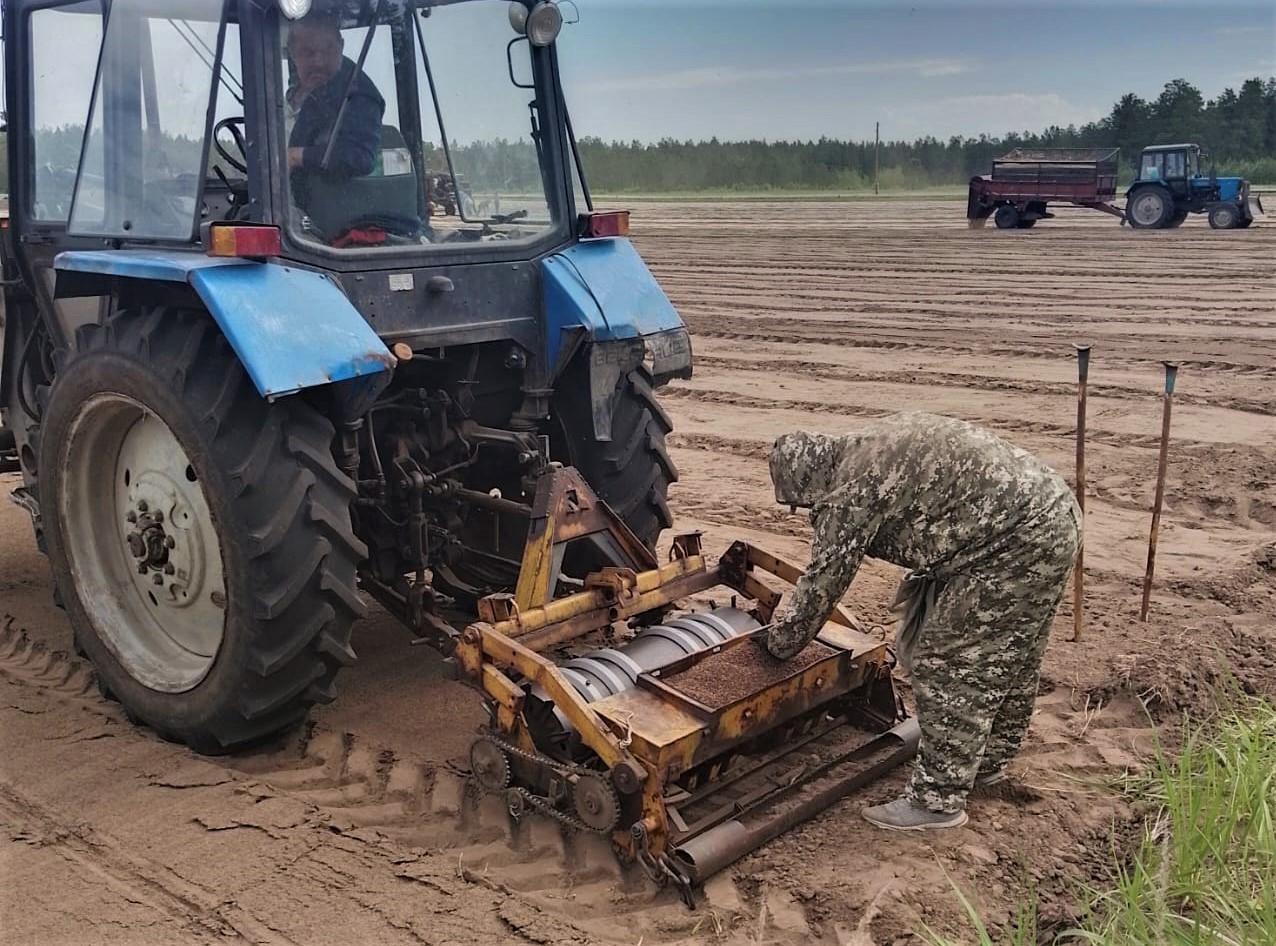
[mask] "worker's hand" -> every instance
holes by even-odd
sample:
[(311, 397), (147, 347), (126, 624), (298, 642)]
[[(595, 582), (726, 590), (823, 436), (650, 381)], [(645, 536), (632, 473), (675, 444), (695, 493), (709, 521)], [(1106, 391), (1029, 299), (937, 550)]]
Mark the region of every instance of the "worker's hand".
[(803, 650), (814, 637), (818, 629), (810, 626), (796, 618), (790, 610), (786, 609), (776, 617), (767, 635), (767, 649), (776, 659), (787, 660)]
[(289, 169), (297, 169), (303, 167), (304, 157), (304, 149), (300, 147), (290, 147), (288, 150), (288, 163)]

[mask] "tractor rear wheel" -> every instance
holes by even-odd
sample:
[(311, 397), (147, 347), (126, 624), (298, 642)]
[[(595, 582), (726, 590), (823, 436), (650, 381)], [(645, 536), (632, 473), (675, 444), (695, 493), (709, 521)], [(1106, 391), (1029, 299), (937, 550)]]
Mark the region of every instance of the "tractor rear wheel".
[(1241, 218), (1239, 208), (1231, 204), (1216, 204), (1209, 210), (1208, 217), (1210, 227), (1219, 230), (1235, 229), (1240, 224)]
[(653, 549), (662, 530), (673, 525), (667, 499), (669, 487), (679, 476), (666, 447), (666, 437), (672, 430), (672, 421), (656, 399), (651, 375), (642, 365), (620, 378), (613, 397), (612, 438), (610, 442), (595, 440), (588, 378), (583, 370), (572, 370), (560, 384), (554, 398), (554, 415), (561, 431), (553, 450), (555, 458), (576, 467), (603, 501), (610, 505), (641, 540)]
[(1188, 210), (1176, 210), (1165, 225), (1167, 229), (1172, 229), (1180, 227), (1186, 220), (1189, 215)]
[(1175, 212), (1173, 203), (1167, 191), (1158, 186), (1140, 188), (1127, 200), (1126, 217), (1131, 226), (1136, 229), (1160, 229), (1165, 227)]
[(213, 754), (268, 736), (301, 720), (312, 704), (332, 701), (333, 677), (355, 658), (349, 644), (352, 622), (364, 612), (355, 584), (355, 569), (367, 552), (351, 531), (349, 507), (355, 488), (331, 458), (332, 424), (296, 396), (270, 405), (258, 395), (221, 333), (204, 311), (155, 308), (121, 312), (103, 325), (83, 326), (53, 385), (39, 434), (42, 508), (54, 576), (78, 644), (93, 664), (105, 693), (121, 702), (130, 716), (199, 751)]
[(1021, 221), (1021, 217), (1017, 208), (1010, 204), (999, 206), (994, 215), (994, 221), (997, 228), (1004, 230), (1014, 229), (1018, 227)]

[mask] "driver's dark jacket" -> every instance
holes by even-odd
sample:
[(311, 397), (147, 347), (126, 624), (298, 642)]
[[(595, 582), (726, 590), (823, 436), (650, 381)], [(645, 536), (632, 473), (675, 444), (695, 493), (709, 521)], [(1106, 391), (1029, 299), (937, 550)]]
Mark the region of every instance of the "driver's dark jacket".
[(364, 72), (358, 70), (325, 173), (321, 171), (324, 155), (341, 107), (347, 84), (356, 67), (353, 61), (344, 57), (341, 66), (329, 81), (314, 90), (304, 99), (289, 137), (289, 148), (303, 148), (302, 167), (293, 171), (294, 186), (300, 185), (311, 173), (324, 173), (328, 176), (349, 178), (367, 175), (374, 169), (379, 148), (385, 102), (377, 87)]

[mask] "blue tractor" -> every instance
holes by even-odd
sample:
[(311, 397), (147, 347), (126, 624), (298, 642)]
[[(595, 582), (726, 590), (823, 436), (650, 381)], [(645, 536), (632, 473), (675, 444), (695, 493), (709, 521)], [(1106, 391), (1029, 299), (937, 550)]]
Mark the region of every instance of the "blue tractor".
[[(215, 753), (280, 730), (332, 696), (333, 676), (352, 659), (351, 628), (369, 594), (421, 634), (443, 625), (440, 614), (516, 587), (532, 501), (547, 472), (572, 467), (648, 550), (671, 521), (666, 494), (677, 473), (665, 446), (671, 424), (654, 391), (692, 368), (685, 325), (626, 237), (627, 214), (594, 212), (563, 96), (555, 43), (564, 19), (553, 2), (362, 0), (9, 0), (4, 6), (11, 214), (3, 243), (6, 311), (1, 409), (25, 483), (16, 497), (30, 512), (77, 640), (109, 694), (163, 734)], [(559, 564), (564, 585), (623, 557), (605, 537), (570, 550)]]
[(1234, 177), (1219, 177), (1212, 169), (1207, 173), (1202, 170), (1202, 160), (1208, 157), (1197, 144), (1171, 144), (1146, 147), (1142, 154), (1138, 177), (1127, 190), (1126, 219), (1135, 229), (1161, 229), (1179, 227), (1191, 213), (1206, 213), (1211, 227), (1215, 229), (1247, 228), (1253, 223), (1255, 211), (1264, 212), (1257, 195), (1251, 197), (1249, 181)]

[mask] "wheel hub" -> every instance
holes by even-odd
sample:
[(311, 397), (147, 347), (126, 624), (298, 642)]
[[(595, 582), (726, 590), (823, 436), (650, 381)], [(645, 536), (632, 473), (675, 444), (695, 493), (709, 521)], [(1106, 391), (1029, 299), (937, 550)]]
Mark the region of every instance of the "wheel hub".
[[(197, 487), (197, 477), (179, 485), (164, 469), (144, 469), (135, 473), (130, 466), (127, 470), (126, 494), (123, 498), (125, 538), (129, 551), (135, 560), (137, 576), (147, 592), (162, 587), (163, 593), (155, 597), (166, 607), (185, 607), (190, 603), (193, 592), (197, 594), (205, 576), (207, 545), (192, 511), (192, 503), (186, 494)], [(186, 468), (193, 478), (193, 470), (188, 464)]]

